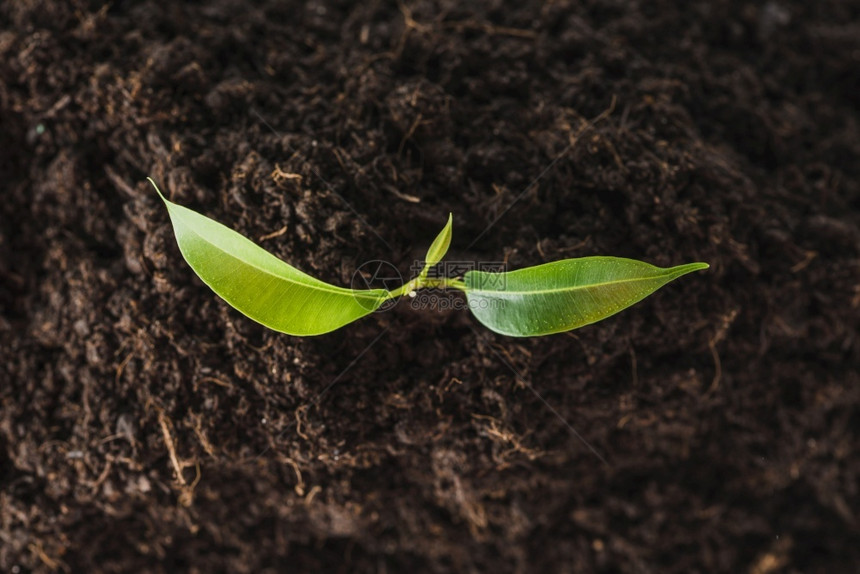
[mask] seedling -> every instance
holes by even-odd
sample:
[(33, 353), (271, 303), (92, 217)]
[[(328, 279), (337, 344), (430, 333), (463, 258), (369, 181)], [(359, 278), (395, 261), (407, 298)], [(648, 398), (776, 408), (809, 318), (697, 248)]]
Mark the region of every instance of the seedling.
[(386, 302), (425, 288), (455, 289), (464, 293), (470, 310), (483, 325), (497, 333), (518, 337), (547, 335), (572, 330), (604, 319), (640, 301), (671, 281), (690, 272), (708, 268), (708, 263), (691, 263), (664, 269), (633, 259), (597, 256), (563, 260), (507, 272), (467, 271), (462, 278), (432, 277), (428, 273), (447, 253), (452, 237), (452, 216), (428, 249), (423, 268), (416, 277), (395, 290), (379, 289), (354, 290), (331, 285), (308, 275), (279, 259), (240, 234), (209, 218), (166, 199), (153, 180), (149, 179), (166, 205), (182, 255), (197, 275), (218, 295), (244, 315), (276, 331), (299, 336), (317, 335), (333, 331), (373, 312)]

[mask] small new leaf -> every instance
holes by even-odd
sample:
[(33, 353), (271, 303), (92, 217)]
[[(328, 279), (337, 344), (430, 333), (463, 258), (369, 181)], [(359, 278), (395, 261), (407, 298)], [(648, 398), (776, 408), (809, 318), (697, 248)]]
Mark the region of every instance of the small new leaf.
[(293, 335), (307, 336), (330, 332), (373, 312), (388, 298), (388, 292), (382, 289), (368, 290), (352, 290), (331, 285), (311, 277), (286, 263), (238, 233), (217, 222), (194, 211), (167, 200), (150, 178), (152, 184), (167, 207), (179, 248), (184, 258), (201, 280), (229, 304), (248, 317), (274, 330)]
[(428, 250), (425, 259), (425, 264), (418, 278), (423, 279), (427, 277), (429, 270), (435, 265), (439, 263), (448, 251), (452, 237), (452, 214), (449, 213), (449, 217), (445, 226), (441, 232), (436, 237)]

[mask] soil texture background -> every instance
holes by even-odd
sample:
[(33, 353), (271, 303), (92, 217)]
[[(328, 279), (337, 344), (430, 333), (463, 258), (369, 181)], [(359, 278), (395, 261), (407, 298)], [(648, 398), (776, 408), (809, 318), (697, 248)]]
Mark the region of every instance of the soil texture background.
[[(0, 563), (3, 572), (402, 572), (849, 573), (860, 565), (860, 2), (847, 0), (454, 2), (236, 1), (189, 3), (22, 0), (0, 4)], [(196, 278), (179, 254), (165, 209), (144, 179), (152, 175), (169, 197), (236, 229), (295, 266), (325, 281), (348, 286), (362, 263), (390, 261), (405, 278), (451, 213), (455, 214), (452, 262), (503, 262), (513, 269), (571, 257), (614, 254), (665, 266), (705, 260), (712, 268), (683, 278), (618, 316), (567, 334), (521, 340), (492, 334), (466, 311), (405, 302), (325, 336), (297, 338), (268, 331), (232, 310)]]

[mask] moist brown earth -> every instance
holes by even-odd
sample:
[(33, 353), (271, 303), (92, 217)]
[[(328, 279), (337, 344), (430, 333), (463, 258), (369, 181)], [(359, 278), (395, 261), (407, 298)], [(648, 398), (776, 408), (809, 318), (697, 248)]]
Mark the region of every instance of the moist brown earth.
[[(857, 572), (860, 564), (860, 56), (860, 4), (856, 1), (572, 1), (516, 3), (211, 1), (203, 4), (22, 0), (0, 4), (0, 402), (0, 570), (7, 572), (339, 571), (344, 572)], [(453, 262), (504, 262), (511, 269), (593, 254), (633, 257), (664, 266), (706, 260), (711, 270), (684, 277), (619, 316), (568, 334), (522, 340), (492, 334), (463, 309), (411, 308), (408, 301), (325, 336), (299, 338), (271, 332), (238, 314), (212, 293), (180, 258), (165, 210), (144, 177), (153, 176), (171, 198), (237, 229), (298, 268), (330, 282), (348, 286), (362, 263), (384, 259), (407, 276), (451, 211), (454, 215)]]

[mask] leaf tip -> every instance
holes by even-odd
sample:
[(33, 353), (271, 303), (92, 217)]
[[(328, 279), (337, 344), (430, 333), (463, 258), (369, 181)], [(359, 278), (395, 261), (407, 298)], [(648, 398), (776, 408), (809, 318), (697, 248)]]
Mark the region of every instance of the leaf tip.
[(695, 262), (678, 266), (672, 269), (674, 278), (681, 277), (679, 276), (698, 271), (707, 269), (711, 266), (707, 263), (703, 262)]
[(167, 205), (168, 201), (162, 193), (159, 188), (155, 182), (151, 177), (147, 177), (146, 179), (150, 182), (159, 196)]

